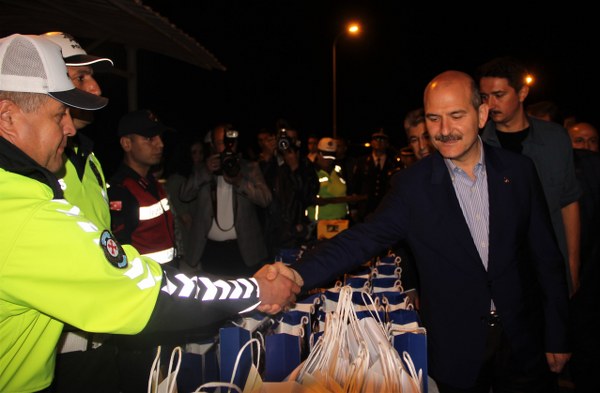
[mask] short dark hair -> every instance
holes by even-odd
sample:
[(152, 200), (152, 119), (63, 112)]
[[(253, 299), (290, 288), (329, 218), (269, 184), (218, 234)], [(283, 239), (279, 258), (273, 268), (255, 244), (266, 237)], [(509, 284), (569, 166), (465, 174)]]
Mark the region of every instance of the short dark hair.
[(410, 111), (406, 114), (404, 122), (405, 132), (408, 132), (409, 129), (414, 127), (420, 124), (425, 122), (424, 108), (421, 107)]
[(560, 124), (564, 121), (562, 113), (558, 105), (551, 101), (541, 101), (531, 104), (526, 107), (526, 112), (530, 115), (536, 117), (542, 117), (547, 116), (550, 120)]
[(482, 98), (477, 84), (473, 78), (469, 77), (469, 81), (471, 93), (471, 104), (477, 111), (479, 108), (482, 104)]
[(277, 135), (277, 132), (274, 130), (266, 127), (262, 127), (257, 131), (256, 135), (258, 138), (258, 135), (262, 134)]
[(491, 60), (478, 67), (476, 71), (476, 77), (478, 82), (484, 77), (488, 77), (503, 78), (508, 80), (508, 84), (516, 91), (518, 91), (525, 85), (525, 81), (528, 74), (527, 68), (518, 60), (509, 56), (502, 57), (498, 57)]

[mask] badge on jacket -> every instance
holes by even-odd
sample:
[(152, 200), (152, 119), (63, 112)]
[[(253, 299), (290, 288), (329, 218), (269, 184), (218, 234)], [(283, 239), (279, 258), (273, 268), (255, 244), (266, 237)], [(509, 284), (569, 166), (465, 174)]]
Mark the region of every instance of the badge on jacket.
[(127, 257), (122, 247), (108, 230), (104, 230), (101, 235), (100, 240), (100, 244), (108, 261), (114, 266), (118, 268), (123, 269), (127, 267)]

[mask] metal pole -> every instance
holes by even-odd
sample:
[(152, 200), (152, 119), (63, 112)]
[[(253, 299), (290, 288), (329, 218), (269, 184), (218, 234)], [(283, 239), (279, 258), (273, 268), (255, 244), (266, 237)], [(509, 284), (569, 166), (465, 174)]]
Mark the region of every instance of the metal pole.
[(337, 69), (336, 65), (337, 61), (336, 47), (339, 39), (344, 33), (342, 30), (334, 39), (332, 49), (332, 79), (333, 83), (332, 90), (332, 100), (333, 104), (332, 113), (332, 121), (333, 119), (332, 130), (333, 138), (337, 138), (337, 86), (336, 82), (337, 76)]
[(333, 137), (336, 138), (337, 136), (337, 98), (336, 75), (336, 46), (339, 35), (334, 39), (333, 46), (332, 57), (333, 71), (332, 75), (333, 85), (332, 93), (333, 101), (332, 115), (333, 123), (332, 131), (333, 133)]
[[(336, 84), (337, 72), (336, 61), (337, 63), (336, 54), (336, 49), (337, 43), (340, 37), (346, 33), (346, 31), (342, 31), (338, 34), (337, 34), (333, 41), (332, 50), (332, 79), (333, 83), (332, 92), (332, 100), (333, 104), (332, 113), (332, 121), (333, 125), (332, 129), (333, 137), (336, 138), (337, 136), (337, 88)], [(360, 28), (357, 24), (353, 24), (349, 26), (347, 31), (352, 34), (356, 34)]]

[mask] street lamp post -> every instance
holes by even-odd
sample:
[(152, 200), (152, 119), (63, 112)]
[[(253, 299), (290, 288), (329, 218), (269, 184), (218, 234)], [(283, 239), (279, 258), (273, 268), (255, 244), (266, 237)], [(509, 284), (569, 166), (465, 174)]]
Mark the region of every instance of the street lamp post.
[(336, 79), (337, 75), (336, 57), (336, 48), (340, 37), (346, 33), (353, 35), (357, 35), (360, 31), (360, 25), (357, 23), (350, 23), (346, 29), (337, 34), (333, 41), (332, 50), (332, 80), (333, 84), (332, 89), (332, 114), (333, 128), (332, 126), (333, 137), (336, 138), (337, 136), (337, 83)]

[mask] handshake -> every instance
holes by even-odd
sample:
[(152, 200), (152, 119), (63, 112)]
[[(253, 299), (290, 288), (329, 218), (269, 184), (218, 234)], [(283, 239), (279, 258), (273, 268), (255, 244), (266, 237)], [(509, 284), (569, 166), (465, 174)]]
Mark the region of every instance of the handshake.
[(299, 294), (303, 283), (301, 276), (294, 270), (290, 268), (281, 262), (276, 263), (264, 266), (254, 274), (253, 278), (255, 278), (259, 286), (259, 296), (261, 303), (256, 310), (270, 314), (276, 314), (287, 309), (295, 303), (297, 294)]

